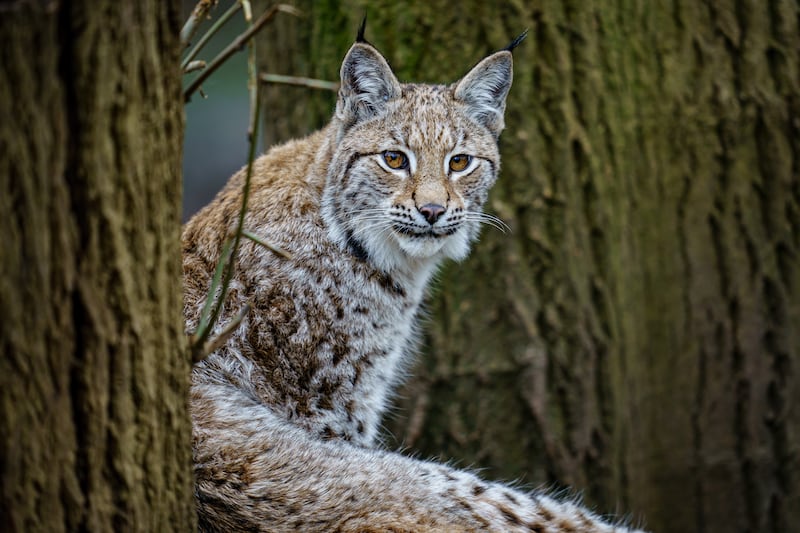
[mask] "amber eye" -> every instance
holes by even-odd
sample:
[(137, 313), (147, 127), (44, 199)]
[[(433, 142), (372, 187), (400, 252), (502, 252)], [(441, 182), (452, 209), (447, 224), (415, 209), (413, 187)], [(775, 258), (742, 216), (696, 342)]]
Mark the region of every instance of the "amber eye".
[(408, 159), (406, 155), (401, 152), (395, 151), (384, 151), (383, 156), (384, 160), (388, 166), (392, 169), (404, 169), (408, 167)]
[(459, 172), (465, 170), (471, 161), (472, 157), (468, 155), (463, 154), (459, 154), (451, 157), (449, 163), (449, 167), (452, 171)]

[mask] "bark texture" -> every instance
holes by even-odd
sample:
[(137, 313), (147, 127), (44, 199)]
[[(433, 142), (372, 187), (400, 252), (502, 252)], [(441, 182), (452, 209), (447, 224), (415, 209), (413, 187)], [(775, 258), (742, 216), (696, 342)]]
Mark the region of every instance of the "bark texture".
[[(506, 131), (501, 140), (504, 167), (488, 208), (512, 226), (511, 235), (489, 230), (466, 263), (447, 267), (431, 300), (427, 342), (389, 430), (412, 451), (486, 468), (490, 476), (575, 488), (602, 511), (630, 512), (655, 531), (800, 531), (800, 117), (800, 8), (795, 1), (611, 2), (550, 1), (506, 4), (463, 2), (454, 10), (449, 2), (435, 0), (411, 4), (347, 2), (339, 7), (301, 1), (309, 17), (265, 32), (263, 48), (286, 44), (292, 53), (267, 55), (264, 68), (272, 72), (332, 79), (365, 11), (370, 15), (366, 35), (387, 57), (402, 81), (450, 82), (490, 51), (500, 48), (527, 27), (529, 39), (515, 51), (515, 80), (509, 98)], [(297, 135), (327, 120), (334, 96), (283, 86), (269, 89), (267, 129), (275, 140)]]
[(189, 531), (194, 528), (190, 427), (186, 404), (190, 368), (182, 329), (180, 284), (180, 171), (182, 116), (177, 54), (178, 6), (173, 2), (109, 2), (3, 2), (0, 7), (0, 233), (4, 244), (0, 259), (0, 531)]

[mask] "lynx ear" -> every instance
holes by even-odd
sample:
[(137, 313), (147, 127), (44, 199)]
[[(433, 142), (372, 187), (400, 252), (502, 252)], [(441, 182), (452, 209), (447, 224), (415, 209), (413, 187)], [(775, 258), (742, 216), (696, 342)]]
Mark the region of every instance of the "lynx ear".
[(401, 87), (387, 62), (377, 50), (364, 41), (354, 43), (348, 52), (341, 66), (341, 83), (336, 112), (337, 117), (349, 125), (365, 120), (382, 112), (385, 108), (388, 101), (398, 98), (401, 93)]
[(497, 137), (504, 128), (504, 120), (505, 102), (513, 79), (512, 55), (509, 48), (495, 53), (482, 60), (455, 85), (454, 92), (455, 99), (465, 104), (468, 115), (474, 120), (488, 129)]

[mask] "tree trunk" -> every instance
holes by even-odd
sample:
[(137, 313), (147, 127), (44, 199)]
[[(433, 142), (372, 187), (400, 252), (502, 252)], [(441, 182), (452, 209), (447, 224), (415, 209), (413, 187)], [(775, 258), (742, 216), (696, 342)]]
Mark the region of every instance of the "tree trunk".
[[(748, 1), (585, 3), (576, 0), (499, 6), (484, 2), (431, 2), (370, 4), (366, 37), (384, 53), (402, 80), (447, 82), (528, 27), (531, 34), (515, 53), (515, 79), (508, 102), (507, 129), (501, 139), (504, 168), (487, 208), (512, 226), (509, 236), (487, 230), (469, 260), (445, 269), (430, 303), (431, 316), (424, 353), (388, 427), (410, 451), (482, 467), (493, 477), (573, 487), (600, 510), (629, 512), (657, 531), (800, 531), (800, 183), (800, 9), (795, 1)], [(268, 54), (264, 67), (271, 72), (336, 79), (338, 64), (352, 40), (367, 4), (349, 2), (339, 10), (303, 1), (308, 17), (264, 33), (262, 48), (288, 42), (293, 54)], [(332, 110), (332, 94), (307, 105), (311, 90), (273, 86), (267, 96), (269, 139), (284, 139), (322, 122)]]
[(190, 531), (195, 527), (191, 462), (191, 434), (186, 402), (190, 369), (181, 318), (180, 267), (180, 171), (182, 114), (178, 60), (178, 5), (166, 2), (103, 2), (3, 2), (0, 6), (0, 222), (3, 250), (0, 254), (0, 406), (0, 531)]

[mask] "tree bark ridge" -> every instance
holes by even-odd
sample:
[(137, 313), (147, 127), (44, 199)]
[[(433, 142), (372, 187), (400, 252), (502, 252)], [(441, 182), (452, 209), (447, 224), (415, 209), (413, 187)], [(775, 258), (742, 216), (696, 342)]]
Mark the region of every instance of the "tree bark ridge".
[(0, 306), (3, 310), (2, 411), (0, 426), (3, 513), (0, 526), (4, 531), (55, 531), (108, 530), (121, 531), (188, 530), (194, 528), (190, 430), (186, 403), (190, 368), (181, 320), (180, 275), (180, 142), (182, 123), (178, 61), (178, 6), (170, 3), (74, 2), (54, 3), (16, 2), (5, 7), (0, 26), (3, 76), (0, 85), (2, 101), (0, 202), (4, 213), (2, 231), (7, 247), (2, 259)]

